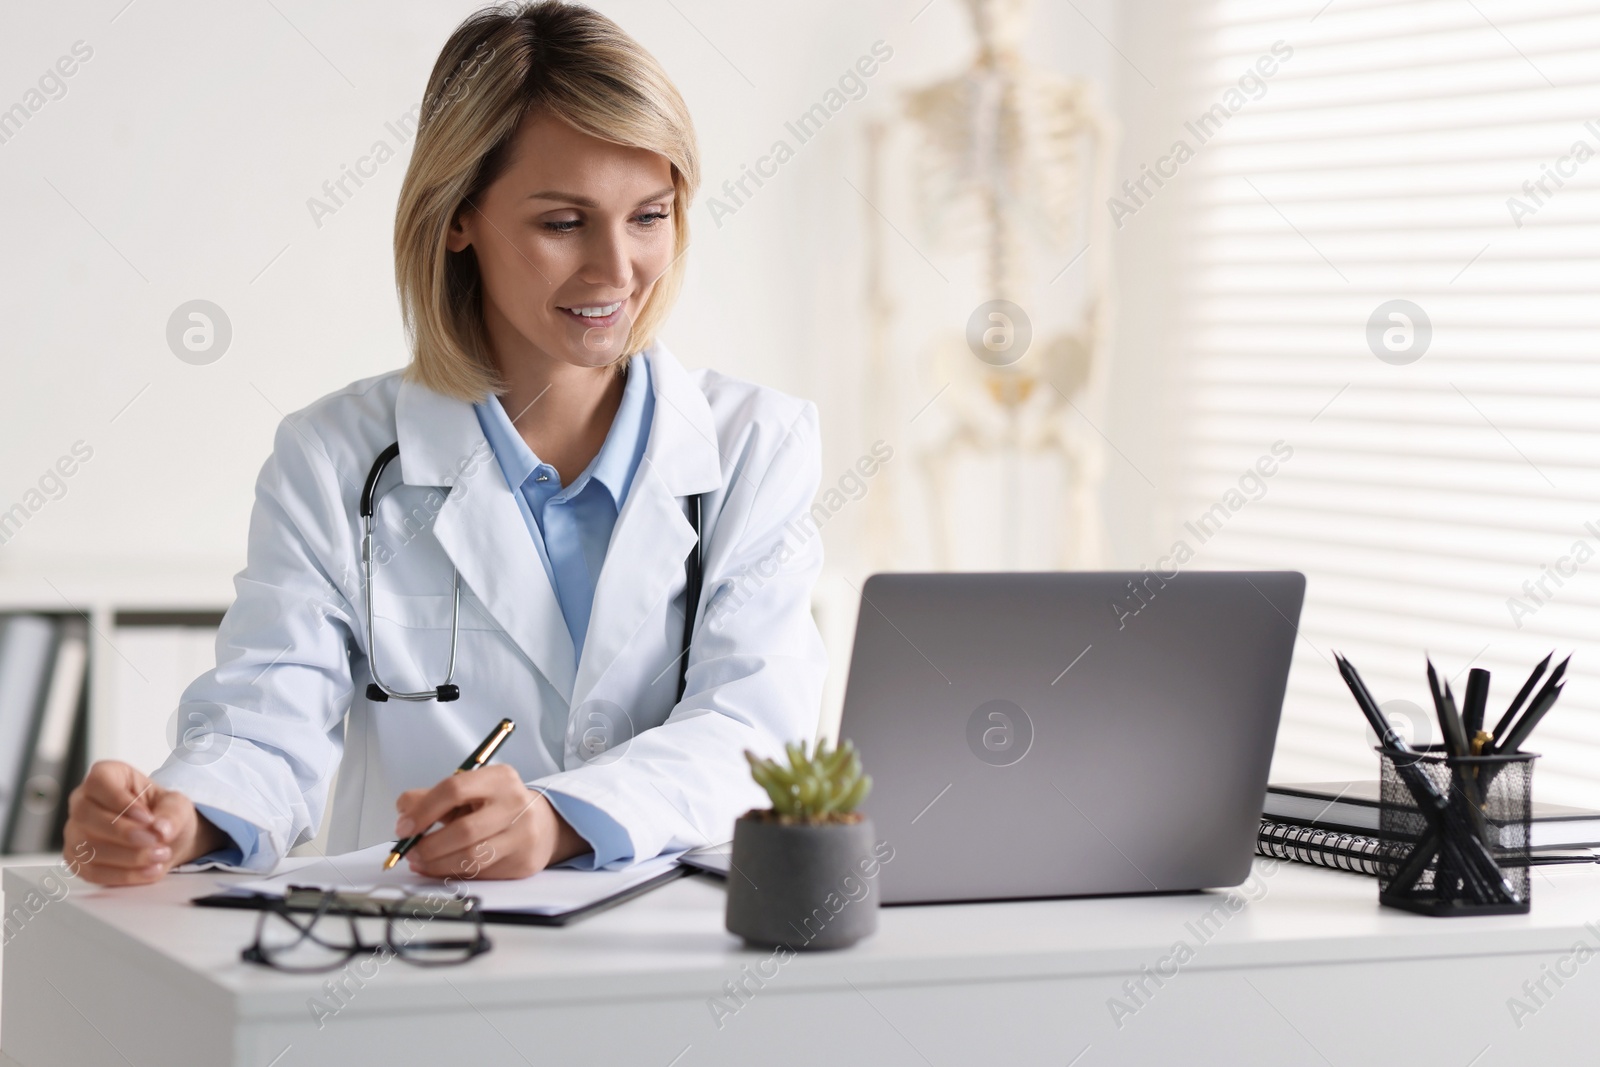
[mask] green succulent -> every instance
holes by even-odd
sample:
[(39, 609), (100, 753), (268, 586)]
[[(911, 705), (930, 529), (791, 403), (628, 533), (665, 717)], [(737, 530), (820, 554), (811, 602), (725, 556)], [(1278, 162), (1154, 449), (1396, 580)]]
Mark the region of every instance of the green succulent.
[(760, 758), (748, 750), (744, 753), (751, 766), (753, 779), (771, 796), (774, 814), (781, 818), (809, 822), (842, 821), (854, 812), (871, 788), (871, 778), (863, 773), (859, 754), (851, 742), (846, 740), (833, 750), (826, 741), (818, 742), (814, 752), (808, 757), (804, 743), (789, 743), (785, 747), (789, 763), (785, 766), (771, 759)]

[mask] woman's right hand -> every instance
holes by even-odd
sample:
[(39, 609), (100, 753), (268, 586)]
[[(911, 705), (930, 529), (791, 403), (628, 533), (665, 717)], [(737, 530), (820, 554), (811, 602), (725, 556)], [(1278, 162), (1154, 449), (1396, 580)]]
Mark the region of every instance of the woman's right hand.
[(168, 870), (226, 845), (227, 837), (199, 813), (186, 795), (162, 788), (132, 766), (118, 761), (99, 761), (91, 767), (82, 784), (71, 793), (64, 835), (63, 859), (83, 878), (102, 885), (137, 885), (157, 882)]

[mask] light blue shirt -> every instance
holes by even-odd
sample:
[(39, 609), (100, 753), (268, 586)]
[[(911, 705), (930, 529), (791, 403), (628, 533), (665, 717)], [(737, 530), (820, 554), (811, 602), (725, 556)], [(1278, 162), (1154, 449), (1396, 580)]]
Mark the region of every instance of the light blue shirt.
[(581, 658), (597, 581), (618, 514), (644, 453), (655, 404), (646, 359), (630, 359), (622, 398), (607, 437), (589, 466), (564, 488), (555, 468), (539, 460), (523, 439), (498, 399), (492, 396), (474, 409), (508, 485), (512, 488), (538, 554), (553, 587), (573, 643), (575, 661)]
[[(573, 644), (575, 661), (581, 657), (599, 575), (619, 512), (643, 457), (653, 417), (654, 398), (647, 359), (638, 356), (629, 360), (623, 394), (611, 427), (596, 457), (569, 486), (563, 486), (557, 470), (534, 455), (495, 396), (473, 406), (479, 423), (523, 515), (534, 547), (554, 589)], [(594, 867), (631, 860), (633, 850), (626, 832), (614, 819), (592, 805), (560, 792), (544, 791), (555, 810), (593, 847), (593, 854), (575, 858), (564, 865)], [(196, 809), (232, 839), (233, 846), (202, 857), (201, 861), (240, 866), (258, 850), (260, 830), (252, 824), (205, 805), (196, 805)]]

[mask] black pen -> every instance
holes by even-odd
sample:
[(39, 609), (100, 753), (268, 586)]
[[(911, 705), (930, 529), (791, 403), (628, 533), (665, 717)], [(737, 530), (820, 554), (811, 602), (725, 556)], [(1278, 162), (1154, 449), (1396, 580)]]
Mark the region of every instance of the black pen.
[(1488, 738), (1480, 738), (1483, 729), (1490, 683), (1490, 671), (1473, 667), (1470, 672), (1462, 712), (1464, 733), (1473, 756), (1478, 754)]
[[(476, 749), (456, 770), (457, 774), (476, 770), (491, 759), (497, 749), (516, 727), (513, 721), (504, 717)], [(385, 861), (383, 869), (388, 870), (393, 868), (403, 856), (423, 838), (424, 834), (420, 832), (398, 841)]]

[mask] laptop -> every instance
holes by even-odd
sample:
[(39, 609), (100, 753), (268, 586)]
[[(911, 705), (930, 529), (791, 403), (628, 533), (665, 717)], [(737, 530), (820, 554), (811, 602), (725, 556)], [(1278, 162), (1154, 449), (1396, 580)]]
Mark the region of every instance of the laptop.
[(863, 808), (894, 853), (878, 875), (884, 905), (1167, 892), (1238, 885), (1248, 878), (1305, 587), (1299, 572), (1185, 572), (1168, 577), (1148, 572), (877, 574), (864, 583), (839, 736), (853, 740), (874, 783)]

